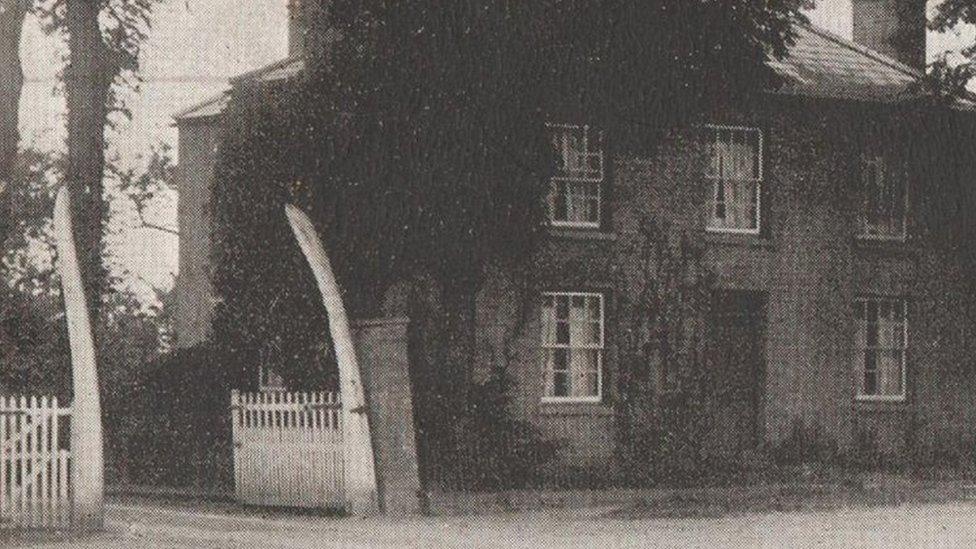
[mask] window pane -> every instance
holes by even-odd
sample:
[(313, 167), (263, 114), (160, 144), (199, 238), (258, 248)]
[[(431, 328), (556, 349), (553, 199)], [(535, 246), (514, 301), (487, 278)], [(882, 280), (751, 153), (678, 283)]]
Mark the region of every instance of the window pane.
[(864, 387), (863, 394), (869, 396), (877, 396), (877, 385), (876, 372), (870, 371), (865, 373), (864, 378)]
[(877, 367), (877, 351), (869, 349), (864, 352), (864, 368), (866, 372), (872, 372), (876, 371)]
[(570, 323), (566, 321), (558, 321), (556, 324), (556, 343), (560, 345), (569, 345), (571, 342)]
[(568, 220), (567, 189), (567, 182), (563, 181), (554, 181), (552, 185), (552, 193), (550, 200), (551, 213), (553, 220)]
[(721, 179), (717, 179), (714, 184), (715, 188), (715, 204), (713, 212), (714, 221), (721, 224), (720, 227), (724, 225), (726, 217), (726, 207), (725, 203), (726, 199), (725, 192), (725, 182)]
[(602, 328), (601, 323), (599, 321), (588, 323), (589, 328), (588, 333), (588, 337), (586, 342), (591, 345), (598, 346), (602, 346)]
[(598, 350), (573, 350), (572, 355), (572, 395), (579, 397), (590, 397), (598, 395), (596, 379), (596, 373), (598, 369)]
[(588, 298), (589, 309), (590, 313), (590, 319), (599, 321), (602, 320), (602, 300), (598, 297), (593, 296)]
[(553, 363), (552, 367), (554, 371), (567, 371), (569, 368), (569, 350), (560, 348), (552, 349), (553, 357)]
[(881, 394), (888, 396), (897, 396), (902, 394), (902, 367), (901, 352), (893, 350), (882, 352), (879, 372), (880, 376), (880, 380)]
[(555, 308), (551, 296), (544, 298), (541, 313), (541, 325), (543, 337), (543, 345), (549, 345), (555, 343)]
[(557, 319), (562, 320), (569, 320), (569, 301), (568, 296), (563, 295), (559, 295), (555, 296), (556, 304), (556, 309)]
[(900, 323), (893, 325), (892, 330), (892, 343), (891, 347), (897, 349), (904, 349), (905, 345), (905, 332), (904, 325)]
[(571, 341), (574, 346), (586, 345), (590, 343), (587, 313), (585, 307), (583, 297), (578, 298), (574, 298), (574, 302), (571, 308)]
[(867, 345), (866, 334), (867, 332), (865, 324), (861, 323), (856, 331), (855, 336), (855, 349), (861, 350), (865, 349)]
[(899, 300), (899, 301), (894, 302), (893, 309), (893, 320), (900, 322), (904, 320), (905, 314), (905, 305), (904, 301)]
[(585, 221), (591, 223), (598, 223), (600, 216), (599, 211), (600, 203), (598, 198), (594, 197), (590, 197), (587, 201), (587, 205)]
[(874, 322), (870, 322), (865, 325), (866, 333), (866, 346), (870, 348), (878, 347), (878, 323)]
[(553, 373), (553, 393), (549, 396), (562, 397), (570, 396), (569, 387), (569, 372), (565, 371), (557, 371)]

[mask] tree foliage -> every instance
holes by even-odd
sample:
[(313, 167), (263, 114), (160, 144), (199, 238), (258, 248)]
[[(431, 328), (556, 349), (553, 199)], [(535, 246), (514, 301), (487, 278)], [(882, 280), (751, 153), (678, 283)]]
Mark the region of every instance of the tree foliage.
[(140, 48), (148, 34), (152, 9), (160, 0), (37, 0), (33, 7), (48, 31), (67, 35), (68, 46), (67, 63), (63, 74), (67, 103), (67, 157), (64, 176), (72, 195), (72, 211), (83, 277), (92, 316), (97, 318), (102, 295), (108, 286), (102, 257), (104, 250), (104, 226), (109, 213), (104, 191), (106, 127), (110, 122), (110, 113), (125, 109), (113, 85), (133, 83), (138, 71)]
[[(503, 2), (486, 0), (395, 2), (338, 0), (327, 10), (313, 10), (307, 72), (296, 86), (237, 90), (218, 170), (214, 204), (217, 223), (217, 285), (237, 330), (276, 322), (255, 318), (254, 311), (267, 312), (268, 297), (246, 296), (235, 288), (258, 287), (245, 273), (270, 272), (295, 260), (280, 220), (280, 204), (288, 199), (305, 205), (322, 228), (355, 314), (376, 314), (386, 285), (408, 272), (431, 272), (459, 316), (464, 316), (490, 262), (526, 260), (535, 248), (544, 222), (544, 198), (553, 161), (544, 123), (554, 120), (584, 120), (609, 128), (642, 128), (646, 137), (684, 120), (716, 99), (754, 93), (775, 82), (764, 60), (783, 53), (792, 37), (791, 22), (800, 15), (801, 1), (713, 1), (688, 3), (619, 1)], [(287, 261), (267, 261), (278, 254)], [(278, 288), (269, 275), (261, 279)]]
[[(976, 72), (976, 41), (960, 48), (957, 52), (962, 60), (950, 61), (949, 56), (944, 53), (937, 58), (931, 65), (926, 78), (927, 87), (936, 93), (936, 97), (953, 99), (967, 96), (967, 86)], [(928, 29), (941, 33), (952, 32), (976, 25), (976, 0), (941, 0), (936, 6), (928, 22)]]
[[(941, 0), (936, 6), (928, 25), (930, 29), (940, 32), (952, 31), (961, 25), (971, 25), (976, 24), (976, 3), (972, 0)], [(972, 57), (976, 52), (976, 43), (962, 50), (967, 57)]]

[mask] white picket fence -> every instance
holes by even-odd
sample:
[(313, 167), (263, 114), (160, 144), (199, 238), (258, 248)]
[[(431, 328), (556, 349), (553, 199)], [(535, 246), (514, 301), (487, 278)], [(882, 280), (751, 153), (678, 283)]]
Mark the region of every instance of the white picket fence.
[(338, 394), (326, 392), (276, 392), (242, 393), (234, 391), (231, 396), (232, 431), (236, 498), (241, 502), (256, 505), (338, 509), (344, 507), (343, 454), (341, 420), (341, 407)]
[(25, 528), (37, 529), (69, 527), (71, 518), (70, 481), (70, 452), (67, 448), (71, 408), (60, 407), (56, 398), (44, 397), (20, 397), (0, 396), (0, 529)]

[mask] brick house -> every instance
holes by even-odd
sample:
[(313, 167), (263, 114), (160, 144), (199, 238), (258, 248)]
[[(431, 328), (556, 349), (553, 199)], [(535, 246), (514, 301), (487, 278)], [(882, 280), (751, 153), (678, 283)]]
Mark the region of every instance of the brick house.
[[(938, 116), (918, 107), (925, 95), (917, 85), (925, 60), (924, 1), (854, 0), (854, 42), (803, 24), (787, 59), (771, 64), (786, 82), (753, 104), (716, 108), (693, 127), (672, 130), (654, 153), (574, 119), (552, 120), (552, 139), (563, 160), (549, 195), (550, 232), (545, 247), (547, 287), (534, 296), (528, 322), (517, 329), (521, 298), (506, 273), (495, 273), (477, 298), (478, 370), (504, 357), (515, 380), (514, 409), (548, 436), (563, 441), (562, 458), (573, 465), (600, 467), (614, 453), (615, 387), (622, 341), (622, 304), (633, 290), (634, 250), (643, 220), (654, 218), (672, 234), (688, 238), (715, 281), (709, 329), (723, 343), (708, 350), (709, 362), (725, 385), (714, 433), (718, 445), (742, 447), (785, 439), (797, 424), (814, 425), (843, 448), (865, 437), (884, 450), (895, 453), (972, 438), (976, 419), (976, 385), (973, 381), (973, 317), (967, 300), (974, 279), (965, 248), (946, 247), (935, 241), (943, 223), (959, 224), (956, 233), (968, 234), (972, 218), (946, 218), (944, 204), (972, 204), (962, 170), (956, 186), (934, 188), (919, 160), (940, 134), (969, 131), (976, 118), (962, 102)], [(229, 98), (226, 94), (176, 115), (180, 138), (180, 270), (176, 324), (178, 346), (191, 347), (209, 336), (213, 300), (207, 208), (222, 114)], [(292, 57), (240, 78), (280, 83), (302, 71), (300, 32), (294, 31)], [(661, 384), (667, 383), (667, 364), (649, 364)], [(271, 373), (261, 381), (274, 385)]]

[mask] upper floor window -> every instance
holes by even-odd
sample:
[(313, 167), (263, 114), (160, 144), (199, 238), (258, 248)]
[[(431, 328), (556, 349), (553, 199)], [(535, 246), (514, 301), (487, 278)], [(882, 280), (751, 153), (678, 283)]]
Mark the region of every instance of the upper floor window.
[(602, 389), (602, 365), (604, 345), (604, 296), (597, 293), (554, 292), (543, 294), (541, 315), (542, 331), (542, 345), (544, 353), (544, 401), (581, 401), (596, 402), (600, 400)]
[(906, 302), (902, 299), (862, 298), (855, 302), (856, 331), (855, 342), (855, 370), (858, 374), (858, 398), (865, 400), (901, 400), (905, 399), (906, 370), (907, 326)]
[(599, 228), (601, 221), (601, 188), (604, 177), (604, 154), (601, 135), (597, 132), (592, 132), (588, 126), (556, 124), (549, 124), (553, 146), (558, 158), (555, 173), (551, 181), (548, 199), (549, 218), (552, 225), (570, 227)]
[(893, 240), (904, 240), (906, 233), (906, 223), (907, 197), (904, 172), (893, 168), (884, 155), (876, 154), (864, 154), (861, 159), (861, 191), (862, 205), (859, 219), (858, 236), (863, 238)]
[(707, 229), (711, 231), (758, 234), (760, 225), (760, 206), (763, 163), (763, 138), (760, 129), (723, 126), (708, 126), (706, 136), (710, 159), (706, 175), (711, 183)]

